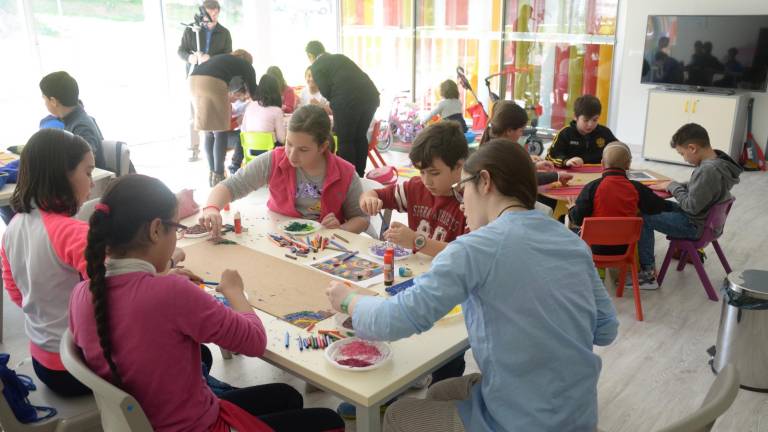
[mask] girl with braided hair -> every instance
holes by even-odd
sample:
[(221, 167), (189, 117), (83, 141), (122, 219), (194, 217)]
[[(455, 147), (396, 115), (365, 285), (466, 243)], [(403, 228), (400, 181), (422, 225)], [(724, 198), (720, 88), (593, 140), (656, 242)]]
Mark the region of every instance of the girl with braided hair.
[(88, 280), (78, 284), (71, 295), (69, 324), (76, 344), (82, 351), (85, 362), (94, 372), (135, 397), (156, 431), (229, 431), (230, 427), (243, 431), (302, 430), (343, 430), (343, 422), (333, 411), (326, 409), (302, 409), (302, 396), (287, 384), (269, 384), (229, 391), (218, 397), (210, 390), (200, 372), (201, 343), (214, 343), (226, 349), (250, 356), (262, 356), (266, 346), (266, 331), (244, 296), (243, 280), (235, 270), (224, 270), (217, 290), (229, 301), (229, 308), (206, 293), (189, 279), (195, 276), (180, 269), (174, 274), (161, 274), (176, 247), (176, 231), (187, 228), (178, 222), (176, 196), (160, 180), (140, 175), (127, 175), (111, 183), (91, 217), (86, 252)]

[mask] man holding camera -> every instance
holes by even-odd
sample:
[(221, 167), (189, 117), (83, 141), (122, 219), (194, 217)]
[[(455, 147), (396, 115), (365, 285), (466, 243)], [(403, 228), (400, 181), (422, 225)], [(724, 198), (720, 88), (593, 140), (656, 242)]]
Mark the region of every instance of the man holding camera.
[[(195, 32), (190, 24), (185, 30), (178, 51), (179, 57), (186, 62), (187, 74), (189, 74), (191, 68), (208, 60), (213, 56), (232, 52), (232, 40), (229, 30), (217, 22), (220, 11), (220, 3), (215, 0), (205, 0), (202, 5), (200, 14), (195, 16), (195, 25), (199, 27), (199, 31)], [(196, 131), (191, 130), (191, 139), (192, 161), (197, 160), (199, 153), (199, 137)]]

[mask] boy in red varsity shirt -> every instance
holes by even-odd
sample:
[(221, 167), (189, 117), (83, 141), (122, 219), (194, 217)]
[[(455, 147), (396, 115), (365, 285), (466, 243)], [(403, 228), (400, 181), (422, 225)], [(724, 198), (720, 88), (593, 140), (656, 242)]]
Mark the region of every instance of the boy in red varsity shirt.
[(409, 155), (414, 167), (420, 170), (420, 175), (400, 184), (391, 185), (385, 188), (364, 192), (360, 199), (360, 208), (369, 215), (376, 215), (384, 208), (408, 213), (408, 226), (393, 221), (389, 230), (384, 233), (385, 239), (407, 248), (432, 256), (436, 255), (446, 247), (447, 243), (464, 233), (466, 225), (464, 215), (460, 208), (460, 204), (453, 195), (451, 186), (460, 180), (463, 163), (468, 156), (468, 147), (465, 136), (456, 122), (448, 121), (441, 121), (424, 129), (415, 139)]

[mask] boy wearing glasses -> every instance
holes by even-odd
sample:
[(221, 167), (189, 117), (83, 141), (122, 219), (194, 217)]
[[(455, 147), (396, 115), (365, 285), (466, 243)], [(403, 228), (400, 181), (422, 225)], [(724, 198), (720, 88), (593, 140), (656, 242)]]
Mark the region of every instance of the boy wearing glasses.
[(420, 170), (420, 175), (402, 183), (362, 193), (360, 200), (360, 208), (369, 215), (376, 215), (383, 209), (391, 209), (408, 213), (408, 226), (394, 221), (384, 235), (385, 239), (405, 248), (431, 256), (435, 256), (446, 247), (447, 243), (464, 233), (466, 228), (465, 217), (460, 208), (461, 196), (458, 191), (454, 192), (452, 186), (460, 182), (462, 166), (468, 155), (468, 145), (459, 125), (451, 121), (441, 121), (424, 129), (415, 139), (409, 155), (414, 167)]

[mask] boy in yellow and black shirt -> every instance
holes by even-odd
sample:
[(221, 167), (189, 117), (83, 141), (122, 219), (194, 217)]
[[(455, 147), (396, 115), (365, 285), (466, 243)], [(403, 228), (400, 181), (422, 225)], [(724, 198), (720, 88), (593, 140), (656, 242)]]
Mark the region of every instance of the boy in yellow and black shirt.
[(591, 95), (585, 95), (576, 99), (574, 106), (574, 119), (570, 124), (559, 131), (549, 149), (546, 159), (552, 161), (554, 165), (560, 168), (571, 167), (579, 167), (585, 164), (601, 164), (603, 148), (609, 143), (618, 141), (609, 128), (598, 124), (601, 111), (601, 104), (598, 98)]

